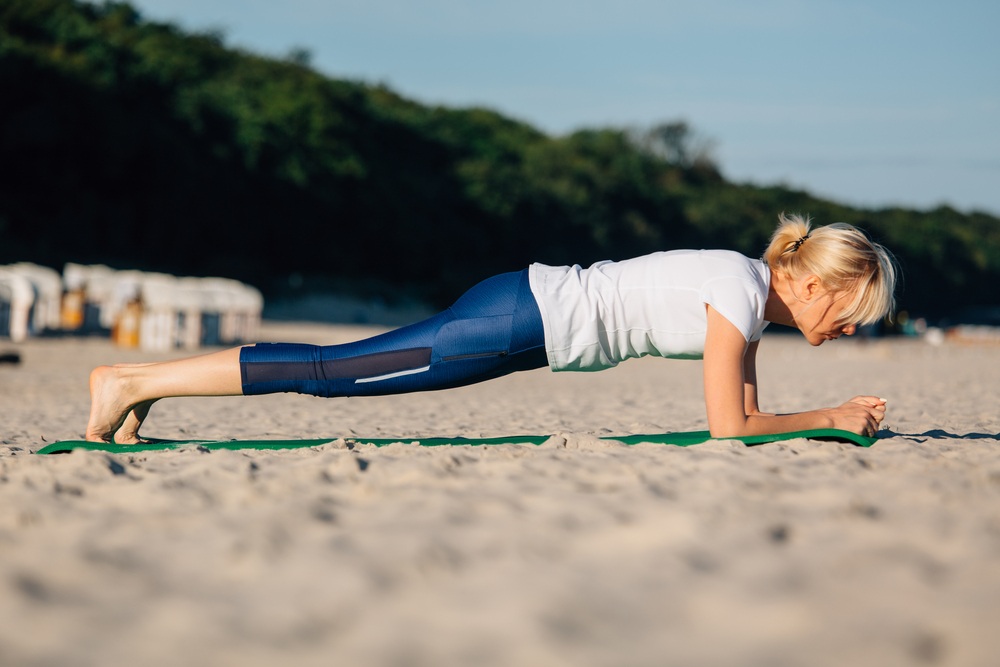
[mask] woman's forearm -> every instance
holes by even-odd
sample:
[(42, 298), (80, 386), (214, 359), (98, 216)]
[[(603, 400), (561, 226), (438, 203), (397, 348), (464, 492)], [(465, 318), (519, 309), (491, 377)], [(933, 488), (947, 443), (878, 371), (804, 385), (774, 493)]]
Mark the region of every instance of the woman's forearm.
[(756, 435), (772, 433), (831, 428), (834, 426), (834, 420), (822, 410), (816, 410), (799, 413), (789, 414), (764, 414), (748, 416), (745, 423), (745, 435)]
[(834, 428), (834, 419), (824, 409), (792, 414), (778, 414), (757, 413), (746, 416), (741, 420), (734, 420), (730, 423), (722, 424), (710, 424), (710, 430), (713, 437), (739, 437), (828, 428)]
[(708, 423), (713, 438), (723, 438), (728, 437), (739, 438), (750, 435), (765, 435), (773, 433), (789, 433), (795, 431), (806, 431), (811, 429), (828, 428), (833, 428), (833, 420), (819, 409), (809, 412), (800, 412), (795, 414), (779, 415), (757, 412), (751, 415), (734, 416), (723, 423)]
[(717, 414), (713, 420), (710, 410), (709, 426), (713, 437), (738, 437), (800, 431), (818, 429), (840, 429), (863, 435), (874, 435), (885, 415), (886, 400), (871, 396), (858, 396), (838, 407), (827, 408), (792, 414), (767, 414), (756, 411), (749, 415), (741, 414)]

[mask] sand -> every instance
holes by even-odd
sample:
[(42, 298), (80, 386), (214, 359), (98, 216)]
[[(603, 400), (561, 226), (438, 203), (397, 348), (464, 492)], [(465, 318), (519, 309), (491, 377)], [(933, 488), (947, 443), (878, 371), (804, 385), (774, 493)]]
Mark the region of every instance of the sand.
[[(594, 436), (706, 428), (699, 362), (644, 359), (598, 374), (525, 373), (464, 389), (396, 397), (331, 400), (289, 395), (165, 401), (153, 408), (145, 434), (163, 437), (330, 437), (330, 445), (297, 451), (179, 451), (115, 455), (81, 451), (51, 458), (31, 454), (48, 441), (81, 437), (88, 409), (87, 375), (96, 364), (167, 358), (113, 349), (105, 339), (44, 339), (20, 345), (24, 364), (0, 367), (0, 659), (3, 665), (723, 665), (993, 665), (1000, 646), (1000, 415), (1000, 347), (929, 346), (918, 341), (836, 341), (813, 350), (801, 338), (768, 335), (760, 351), (762, 408), (783, 412), (837, 404), (861, 392), (889, 398), (888, 433), (871, 449), (802, 440), (752, 447), (726, 441), (685, 448), (655, 445), (626, 447)], [(557, 433), (543, 447), (508, 445), (489, 447), (352, 446), (338, 436), (418, 437), (436, 435), (498, 436), (523, 433)], [(269, 340), (336, 342), (371, 333), (371, 329), (271, 323), (264, 331)]]

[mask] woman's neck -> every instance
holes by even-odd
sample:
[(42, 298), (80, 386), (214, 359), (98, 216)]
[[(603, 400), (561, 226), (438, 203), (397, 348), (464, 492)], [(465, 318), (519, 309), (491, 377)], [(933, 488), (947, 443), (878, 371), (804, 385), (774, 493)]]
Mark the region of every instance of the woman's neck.
[(791, 305), (797, 303), (801, 304), (801, 300), (795, 296), (791, 282), (787, 276), (781, 272), (771, 270), (771, 278), (767, 300), (765, 304), (764, 319), (774, 323), (792, 327), (796, 326)]

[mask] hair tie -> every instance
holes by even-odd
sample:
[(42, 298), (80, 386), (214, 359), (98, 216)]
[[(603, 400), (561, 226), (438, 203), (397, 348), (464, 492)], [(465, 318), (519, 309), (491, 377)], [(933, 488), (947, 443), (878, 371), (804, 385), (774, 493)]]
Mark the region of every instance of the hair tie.
[(808, 239), (810, 234), (808, 232), (806, 235), (801, 237), (794, 243), (792, 247), (785, 251), (785, 253), (792, 253), (798, 250), (801, 245)]

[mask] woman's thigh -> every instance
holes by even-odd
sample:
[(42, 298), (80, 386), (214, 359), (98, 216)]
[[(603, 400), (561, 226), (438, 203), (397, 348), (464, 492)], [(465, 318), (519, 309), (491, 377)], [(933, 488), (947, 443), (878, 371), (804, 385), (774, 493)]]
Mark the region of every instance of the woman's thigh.
[(528, 286), (527, 270), (488, 278), (465, 293), (451, 308), (427, 320), (374, 337), (342, 345), (322, 346), (276, 343), (244, 348), (240, 360), (244, 395), (290, 391), (321, 396), (347, 396), (380, 395), (447, 388), (469, 384), (515, 372), (547, 365), (541, 316)]

